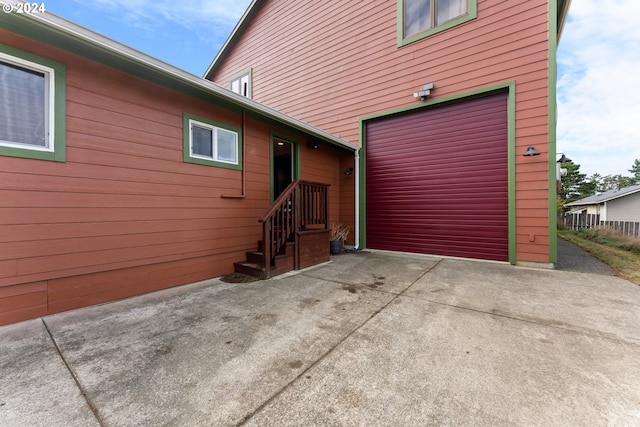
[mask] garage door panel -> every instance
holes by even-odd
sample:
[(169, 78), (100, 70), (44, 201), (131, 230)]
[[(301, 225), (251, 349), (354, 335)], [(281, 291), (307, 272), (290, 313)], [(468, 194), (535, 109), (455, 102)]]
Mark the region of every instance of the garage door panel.
[(508, 234), (507, 95), (503, 93), (368, 123), (366, 129), (366, 142), (367, 246), (372, 248), (508, 261)]

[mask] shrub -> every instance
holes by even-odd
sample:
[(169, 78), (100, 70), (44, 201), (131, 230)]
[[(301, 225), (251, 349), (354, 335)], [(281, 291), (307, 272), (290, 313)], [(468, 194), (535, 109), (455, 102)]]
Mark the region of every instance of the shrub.
[(585, 238), (600, 244), (603, 244), (625, 250), (635, 253), (640, 254), (640, 239), (624, 235), (612, 229), (604, 227), (595, 227), (589, 229), (581, 230), (578, 234)]

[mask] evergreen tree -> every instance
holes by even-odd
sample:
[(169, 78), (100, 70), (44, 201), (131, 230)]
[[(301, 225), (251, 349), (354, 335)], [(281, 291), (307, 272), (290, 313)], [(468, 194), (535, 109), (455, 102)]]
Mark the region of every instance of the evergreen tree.
[(632, 184), (630, 185), (640, 184), (640, 159), (635, 159), (634, 163), (631, 168), (631, 169), (627, 170), (633, 175), (631, 178)]
[[(562, 163), (562, 167), (567, 170), (567, 174), (561, 178), (561, 183), (560, 190), (558, 195), (560, 199), (569, 202), (577, 200), (581, 198), (586, 197), (591, 194), (583, 195), (585, 191), (587, 192), (592, 187), (596, 186), (586, 182), (586, 175), (579, 172), (580, 165), (572, 162)], [(590, 184), (586, 186), (586, 188), (584, 184)]]
[(632, 185), (633, 185), (633, 178), (618, 174), (616, 175), (608, 175), (602, 178), (600, 189), (601, 192), (612, 190), (615, 190)]

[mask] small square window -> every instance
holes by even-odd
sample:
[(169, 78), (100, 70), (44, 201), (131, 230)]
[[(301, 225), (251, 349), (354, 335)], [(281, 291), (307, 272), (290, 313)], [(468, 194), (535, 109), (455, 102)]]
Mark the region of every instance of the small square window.
[(184, 120), (185, 133), (184, 152), (184, 162), (203, 164), (235, 169), (241, 169), (240, 130), (235, 128), (201, 118), (185, 113)]

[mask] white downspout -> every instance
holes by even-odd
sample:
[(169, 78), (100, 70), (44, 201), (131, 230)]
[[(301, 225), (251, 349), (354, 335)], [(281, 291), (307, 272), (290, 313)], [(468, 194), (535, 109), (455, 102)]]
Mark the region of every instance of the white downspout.
[(360, 229), (359, 225), (360, 221), (360, 206), (359, 199), (360, 201), (359, 192), (360, 185), (359, 184), (360, 180), (359, 163), (359, 153), (360, 149), (358, 148), (355, 152), (354, 156), (355, 162), (355, 220), (355, 245), (354, 249), (356, 250), (360, 249)]

